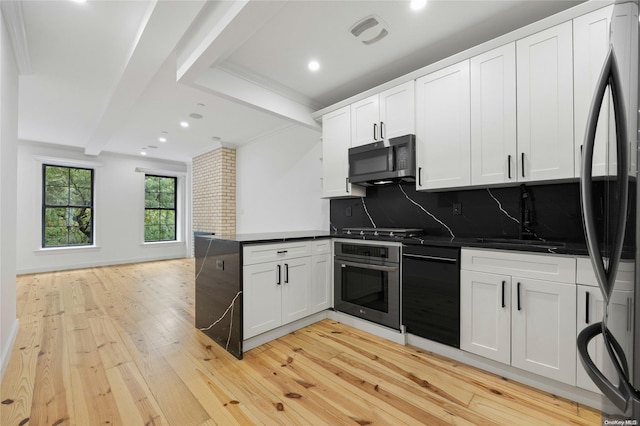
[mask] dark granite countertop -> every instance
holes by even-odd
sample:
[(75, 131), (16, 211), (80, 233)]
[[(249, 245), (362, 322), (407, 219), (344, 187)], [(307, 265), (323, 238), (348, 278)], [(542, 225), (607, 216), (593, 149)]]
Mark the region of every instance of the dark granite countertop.
[[(442, 236), (424, 236), (399, 239), (386, 239), (386, 241), (391, 241), (409, 245), (421, 245), (458, 248), (465, 247), (520, 251), (539, 253), (546, 253), (568, 255), (588, 256), (587, 245), (583, 243), (525, 240), (498, 238), (457, 237), (453, 238)], [(287, 242), (304, 239), (345, 238), (366, 241), (384, 241), (384, 238), (368, 236), (346, 235), (333, 232), (318, 230), (309, 231), (297, 231), (224, 235), (215, 235), (204, 233), (196, 233), (195, 237), (216, 240), (230, 241), (245, 244), (271, 243), (278, 242)], [(633, 252), (633, 248), (625, 248), (623, 252), (623, 258), (629, 257), (629, 254)]]
[(426, 237), (422, 238), (413, 238), (404, 240), (402, 244), (413, 245), (430, 245), (456, 247), (465, 247), (508, 250), (533, 252), (536, 253), (546, 253), (576, 255), (588, 255), (586, 245), (582, 243), (556, 242), (527, 240), (491, 238), (456, 238), (452, 239), (447, 237)]
[(311, 230), (309, 231), (294, 231), (280, 232), (258, 233), (237, 234), (225, 235), (215, 235), (199, 233), (194, 234), (196, 238), (204, 238), (208, 239), (232, 241), (245, 244), (256, 243), (288, 242), (303, 239), (314, 239), (329, 238), (333, 237), (329, 231)]
[[(462, 238), (458, 237), (454, 238), (442, 236), (423, 236), (398, 239), (388, 239), (388, 241), (393, 241), (408, 245), (420, 245), (457, 248), (466, 247), (507, 250), (524, 251), (538, 253), (546, 253), (576, 255), (588, 255), (587, 249), (585, 243), (556, 242), (494, 238), (482, 238), (474, 237)], [(344, 238), (362, 240), (372, 240), (377, 241), (382, 240), (378, 237), (337, 234), (334, 233), (333, 237), (338, 238)]]

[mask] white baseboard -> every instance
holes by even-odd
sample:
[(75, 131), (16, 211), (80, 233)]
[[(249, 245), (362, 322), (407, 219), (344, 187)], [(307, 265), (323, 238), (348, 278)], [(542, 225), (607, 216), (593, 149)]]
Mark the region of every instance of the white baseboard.
[(9, 360), (11, 355), (12, 349), (16, 339), (19, 327), (19, 320), (16, 318), (10, 331), (9, 337), (7, 340), (6, 345), (2, 350), (0, 361), (0, 381), (1, 381), (8, 365)]
[(136, 258), (118, 259), (93, 262), (87, 262), (74, 264), (58, 265), (55, 268), (48, 266), (43, 267), (27, 268), (20, 269), (16, 271), (17, 275), (52, 272), (69, 270), (84, 269), (96, 267), (110, 266), (159, 261), (166, 260), (170, 260), (188, 258), (187, 256), (179, 255), (169, 255), (165, 256), (155, 256), (151, 258), (144, 257)]

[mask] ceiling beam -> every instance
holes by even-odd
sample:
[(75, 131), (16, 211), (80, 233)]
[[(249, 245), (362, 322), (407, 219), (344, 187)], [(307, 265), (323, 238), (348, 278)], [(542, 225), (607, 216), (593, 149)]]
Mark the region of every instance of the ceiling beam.
[(285, 5), (287, 1), (256, 1), (243, 0), (241, 1), (230, 1), (212, 2), (199, 21), (196, 28), (191, 31), (188, 40), (183, 41), (183, 45), (178, 54), (177, 81), (187, 84), (194, 82), (207, 68), (214, 67), (225, 61), (231, 54), (248, 40)]
[(28, 49), (25, 25), (23, 15), (21, 0), (6, 0), (0, 2), (0, 10), (6, 26), (9, 37), (11, 41), (19, 75), (31, 75), (31, 63)]
[(311, 116), (313, 109), (294, 101), (287, 97), (259, 85), (227, 70), (223, 67), (207, 68), (195, 81), (192, 86), (202, 90), (251, 107), (284, 119), (290, 122), (314, 129), (319, 129), (319, 125)]
[(120, 128), (129, 118), (129, 113), (160, 68), (174, 51), (178, 43), (207, 2), (203, 1), (177, 2), (161, 1), (154, 0), (149, 6), (148, 12), (140, 27), (137, 37), (132, 46), (131, 52), (121, 76), (113, 90), (105, 109), (88, 138), (85, 148), (85, 155), (99, 155), (115, 131)]

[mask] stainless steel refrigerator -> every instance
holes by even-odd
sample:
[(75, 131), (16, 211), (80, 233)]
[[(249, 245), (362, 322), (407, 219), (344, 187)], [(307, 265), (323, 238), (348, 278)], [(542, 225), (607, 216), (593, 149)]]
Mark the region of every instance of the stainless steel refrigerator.
[[(595, 87), (588, 118), (582, 152), (582, 164), (580, 184), (583, 223), (591, 263), (603, 300), (602, 318), (583, 329), (578, 336), (577, 347), (582, 366), (603, 394), (603, 424), (638, 425), (640, 420), (640, 293), (638, 259), (637, 252), (640, 240), (636, 225), (638, 191), (636, 166), (638, 138), (637, 118), (638, 110), (638, 2), (632, 2), (635, 21), (627, 21), (624, 27), (613, 15), (610, 20), (611, 43)], [(618, 271), (622, 263), (635, 264), (635, 276), (626, 292), (627, 309), (619, 309), (620, 303), (614, 301), (621, 292)], [(594, 173), (593, 166), (594, 151), (598, 138), (606, 140), (609, 166), (606, 173)], [(621, 5), (616, 4), (611, 10), (615, 13)]]

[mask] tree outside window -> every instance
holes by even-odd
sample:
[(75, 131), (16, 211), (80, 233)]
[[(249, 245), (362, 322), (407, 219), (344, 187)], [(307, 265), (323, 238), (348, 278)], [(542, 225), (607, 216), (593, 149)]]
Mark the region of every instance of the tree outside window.
[(48, 165), (43, 165), (43, 190), (42, 247), (57, 247), (89, 245), (93, 245), (93, 170), (89, 169)]
[(176, 241), (176, 210), (177, 188), (177, 178), (151, 175), (145, 175), (145, 242), (172, 241)]

